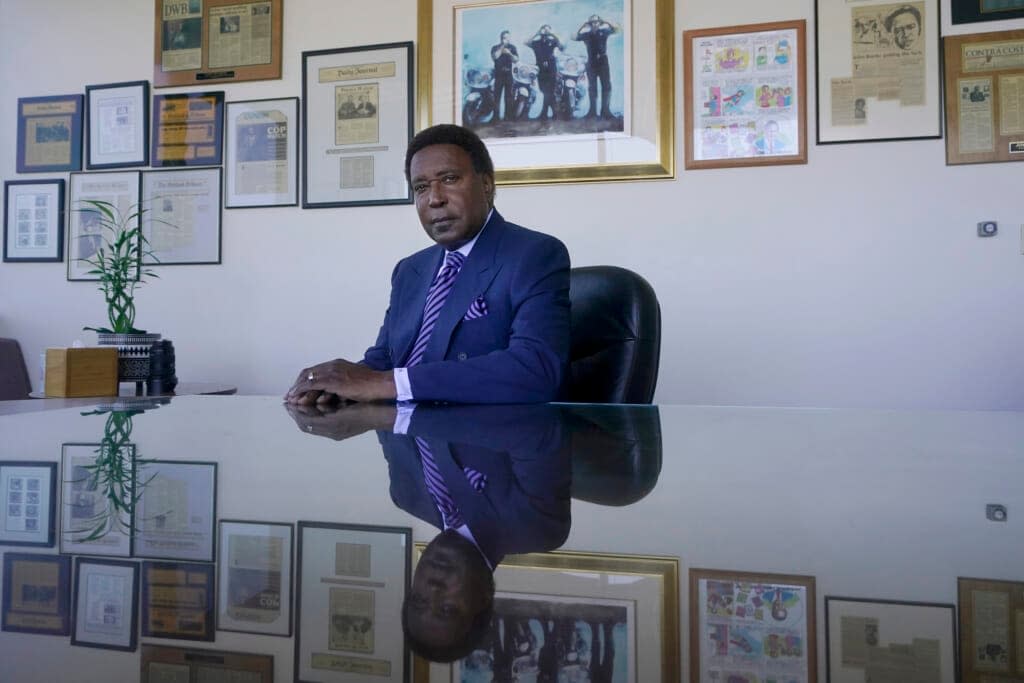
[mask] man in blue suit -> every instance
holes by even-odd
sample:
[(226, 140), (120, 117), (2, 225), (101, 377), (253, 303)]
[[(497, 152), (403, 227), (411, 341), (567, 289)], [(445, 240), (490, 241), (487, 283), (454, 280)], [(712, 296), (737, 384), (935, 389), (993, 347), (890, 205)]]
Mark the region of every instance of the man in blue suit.
[(485, 145), (472, 131), (455, 125), (440, 125), (420, 131), (408, 145), (404, 170), (413, 190), (420, 223), (436, 244), (399, 261), (393, 272), (390, 303), (376, 342), (358, 364), (340, 358), (303, 369), (285, 398), (287, 402), (304, 405), (341, 399), (361, 401), (389, 399), (467, 403), (529, 403), (555, 400), (564, 375), (569, 349), (569, 258), (565, 246), (555, 238), (506, 222), (494, 208), (494, 166)]

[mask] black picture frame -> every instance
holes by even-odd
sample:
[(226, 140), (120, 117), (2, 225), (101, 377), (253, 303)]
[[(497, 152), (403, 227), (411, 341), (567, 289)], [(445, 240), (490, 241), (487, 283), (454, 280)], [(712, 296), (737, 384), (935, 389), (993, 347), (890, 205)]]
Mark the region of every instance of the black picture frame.
[[(289, 637), (293, 634), (295, 548), (295, 536), (294, 525), (290, 523), (269, 522), (235, 519), (223, 519), (218, 521), (218, 570), (217, 631), (223, 631)], [(254, 534), (259, 532), (259, 526), (277, 530), (279, 535), (265, 534), (268, 538), (287, 538), (286, 555), (282, 556), (281, 573), (275, 577), (264, 568), (239, 566), (231, 560), (232, 553), (230, 544), (225, 536), (225, 529), (252, 526)], [(251, 590), (250, 600), (259, 601), (265, 596), (267, 584), (277, 583), (278, 611), (283, 618), (274, 621), (283, 621), (284, 629), (272, 621), (265, 622), (266, 626), (258, 629), (254, 627), (244, 628), (238, 627), (238, 623), (231, 624), (232, 615), (225, 613), (231, 609), (233, 583), (237, 577), (232, 577), (232, 570), (243, 574), (237, 579), (247, 584), (247, 588), (254, 589), (254, 584), (260, 590)], [(286, 600), (281, 598), (282, 594), (288, 595)], [(260, 606), (258, 602), (254, 607), (257, 611)]]
[(86, 169), (93, 170), (145, 166), (149, 164), (149, 143), (150, 83), (144, 80), (86, 86), (86, 128), (88, 132), (86, 140)]
[[(217, 478), (219, 465), (215, 462), (153, 460), (147, 461), (144, 477), (149, 489), (140, 496), (136, 509), (135, 535), (133, 539), (133, 556), (162, 560), (171, 560), (185, 562), (214, 562), (216, 558)], [(172, 511), (180, 519), (188, 520), (188, 531), (168, 533), (160, 527), (158, 516), (167, 512), (158, 509), (150, 510), (149, 505), (153, 504), (146, 494), (163, 479), (171, 478), (172, 473), (177, 477), (177, 481), (187, 492), (186, 499), (190, 507), (184, 511)]]
[(986, 0), (950, 0), (952, 25), (981, 22), (998, 21), (1024, 17), (1024, 3), (1019, 0), (1013, 0), (1017, 7), (1008, 9), (983, 11), (982, 6)]
[[(65, 183), (62, 178), (42, 180), (13, 180), (4, 182), (3, 262), (62, 262), (64, 246)], [(19, 204), (31, 196), (32, 207), (23, 207)], [(45, 200), (40, 207), (40, 197)]]
[[(62, 446), (61, 512), (60, 517), (59, 550), (62, 554), (128, 558), (132, 556), (135, 524), (134, 505), (127, 509), (122, 505), (116, 505), (110, 498), (110, 493), (119, 489), (113, 481), (107, 491), (100, 491), (98, 485), (93, 488), (95, 481), (103, 481), (102, 475), (94, 481), (92, 473), (76, 469), (95, 467), (102, 447), (101, 443), (66, 442)], [(125, 470), (130, 469), (129, 482), (133, 491), (137, 485), (138, 469), (135, 444), (124, 444), (119, 450)], [(103, 516), (117, 518), (105, 532), (91, 539)], [(129, 486), (120, 490), (128, 491)]]
[[(142, 566), (141, 593), (141, 636), (212, 642), (215, 638), (215, 565), (206, 563), (143, 561)], [(162, 603), (158, 607), (162, 620), (171, 617), (176, 620), (177, 628), (173, 628), (174, 624), (166, 624), (154, 618), (152, 601), (154, 585), (162, 588), (161, 595), (166, 597), (168, 590), (189, 591), (175, 604)], [(191, 612), (184, 613), (183, 604), (191, 599)], [(185, 580), (169, 581), (169, 577)]]
[[(198, 92), (154, 95), (152, 108), (151, 163), (153, 168), (196, 166), (218, 166), (222, 164), (224, 107), (225, 91)], [(205, 134), (204, 138), (197, 141), (197, 134)], [(185, 142), (186, 133), (192, 142)]]
[[(80, 94), (18, 98), (17, 113), (17, 143), (16, 172), (21, 173), (32, 173), (74, 171), (82, 169), (82, 149), (84, 97)], [(56, 154), (68, 160), (62, 162), (51, 159)]]
[[(4, 631), (63, 636), (70, 635), (70, 606), (71, 560), (70, 556), (7, 552), (4, 556), (2, 622), (0, 629)], [(24, 575), (41, 576), (44, 572), (27, 569), (15, 572), (15, 563), (34, 563), (57, 566), (57, 585), (48, 584), (38, 585), (19, 584), (24, 601), (26, 594), (35, 602), (43, 604), (52, 603), (51, 614), (43, 614), (37, 609), (29, 611), (18, 609), (19, 605), (12, 600), (14, 580)]]
[[(138, 648), (138, 613), (140, 568), (137, 562), (82, 557), (78, 557), (75, 562), (74, 581), (74, 616), (72, 620), (71, 645), (79, 646), (133, 652)], [(128, 609), (131, 613), (126, 617), (129, 621), (127, 629), (122, 629), (122, 635), (127, 637), (127, 643), (123, 645), (94, 639), (89, 640), (87, 635), (79, 632), (80, 612), (87, 607), (82, 600), (88, 600), (88, 596), (83, 597), (83, 588), (81, 578), (84, 565), (118, 567), (131, 573), (131, 582)], [(114, 614), (108, 616), (107, 611), (116, 611), (117, 605), (105, 605), (104, 620), (115, 620)]]
[[(51, 462), (17, 461), (0, 461), (0, 523), (0, 545), (16, 546), (53, 547), (56, 541), (56, 495), (57, 463)], [(9, 516), (11, 509), (10, 495), (14, 492), (11, 479), (19, 476), (22, 480), (22, 498), (20, 516), (25, 527), (36, 527), (10, 531)], [(32, 483), (24, 480), (32, 470), (38, 470), (49, 479), (48, 483), (39, 482), (36, 488), (37, 502), (32, 504), (30, 497), (33, 491), (28, 490)], [(31, 516), (28, 509), (34, 505), (37, 508)], [(31, 519), (36, 519), (36, 525), (29, 524)], [(43, 494), (47, 496), (48, 500), (42, 501)], [(42, 513), (45, 506), (45, 518)], [(43, 540), (31, 540), (43, 537)]]

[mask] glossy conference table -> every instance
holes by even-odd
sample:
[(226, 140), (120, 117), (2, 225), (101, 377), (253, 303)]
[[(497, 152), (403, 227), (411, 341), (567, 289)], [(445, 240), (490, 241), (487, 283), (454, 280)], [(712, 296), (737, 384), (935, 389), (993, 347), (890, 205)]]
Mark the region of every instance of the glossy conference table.
[[(529, 408), (418, 406), (407, 429), (457, 458), (494, 458), (516, 474), (499, 485), (532, 490), (571, 471), (571, 529), (560, 551), (583, 552), (506, 559), (496, 573), (499, 613), (536, 616), (517, 641), (509, 625), (503, 635), (519, 652), (475, 656), (454, 680), (490, 680), (487, 666), (514, 666), (522, 680), (540, 680), (538, 654), (546, 639), (559, 639), (554, 657), (564, 680), (598, 679), (597, 658), (614, 660), (604, 680), (650, 682), (691, 679), (691, 630), (704, 643), (692, 620), (687, 576), (695, 568), (815, 578), (810, 622), (802, 626), (814, 643), (790, 669), (810, 668), (826, 681), (825, 596), (956, 604), (958, 576), (1024, 581), (1024, 414), (1008, 412), (919, 412), (669, 406), (645, 407), (556, 405)], [(413, 543), (429, 542), (439, 530), (395, 504), (404, 499), (400, 450), (413, 454), (410, 437), (367, 429), (394, 423), (389, 409), (310, 416), (290, 414), (277, 397), (185, 396), (155, 407), (132, 405), (129, 439), (142, 467), (138, 479), (167, 505), (186, 500), (193, 519), (179, 519), (185, 549), (197, 533), (189, 521), (212, 528), (203, 511), (213, 503), (217, 520), (324, 524), (306, 527), (306, 566), (280, 591), (298, 593), (291, 637), (214, 629), (212, 642), (138, 636), (139, 649), (131, 652), (72, 645), (70, 637), (0, 631), (0, 681), (189, 681), (171, 674), (140, 679), (141, 648), (152, 645), (272, 655), (274, 681), (292, 681), (296, 671), (296, 629), (303, 643), (301, 679), (367, 681), (452, 680), (448, 666), (405, 664), (396, 609), (405, 581), (378, 580), (381, 573), (401, 577), (406, 548), (391, 556), (380, 549), (410, 528)], [(62, 463), (65, 444), (96, 444), (109, 429), (111, 414), (76, 408), (0, 416), (0, 461), (57, 462), (57, 497), (72, 478)], [(325, 597), (346, 582), (326, 577), (342, 563), (330, 548), (366, 541), (377, 561), (369, 572), (370, 607)], [(215, 501), (188, 493), (169, 498), (168, 486), (145, 472), (160, 471), (160, 461), (216, 462)], [(55, 547), (0, 546), (2, 552), (55, 555), (64, 545), (59, 529), (71, 502), (58, 499)], [(368, 617), (372, 639), (334, 634), (345, 610)], [(531, 537), (506, 519), (489, 533), (514, 536), (521, 551)], [(336, 670), (361, 659), (386, 663), (359, 673), (341, 674)], [(1007, 521), (986, 520), (987, 504), (1005, 505)], [(372, 531), (346, 530), (345, 525), (384, 526), (383, 543)], [(324, 649), (320, 669), (307, 667), (317, 647)], [(159, 514), (150, 513), (136, 525), (152, 525)], [(316, 555), (316, 544), (327, 544), (327, 559)], [(777, 680), (808, 680), (797, 673)], [(418, 551), (407, 549), (414, 566)]]

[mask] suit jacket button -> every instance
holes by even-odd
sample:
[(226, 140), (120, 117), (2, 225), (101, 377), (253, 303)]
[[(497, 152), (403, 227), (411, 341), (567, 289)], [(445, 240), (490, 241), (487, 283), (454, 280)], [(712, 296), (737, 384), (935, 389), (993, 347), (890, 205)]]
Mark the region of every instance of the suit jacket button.
[(457, 359), (460, 361), (464, 361), (468, 358), (468, 354), (465, 352), (459, 352), (457, 355)]

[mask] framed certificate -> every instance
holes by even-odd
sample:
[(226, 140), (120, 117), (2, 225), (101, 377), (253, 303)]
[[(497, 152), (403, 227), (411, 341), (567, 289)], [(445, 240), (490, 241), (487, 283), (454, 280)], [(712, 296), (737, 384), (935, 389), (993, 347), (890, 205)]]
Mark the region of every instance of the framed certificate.
[(55, 542), (56, 495), (57, 463), (2, 461), (0, 465), (0, 545), (16, 545), (53, 547)]
[(122, 447), (114, 454), (99, 443), (68, 443), (63, 446), (60, 553), (67, 554), (98, 555), (129, 557), (132, 553), (133, 498), (135, 489), (135, 449), (133, 445)]
[(412, 42), (405, 42), (348, 48), (303, 52), (303, 208), (314, 208), (412, 203), (412, 194), (404, 175), (404, 157), (413, 129), (412, 89), (413, 83)]
[(66, 636), (70, 633), (70, 614), (71, 558), (64, 555), (43, 555), (8, 552), (4, 554), (3, 571), (2, 631)]
[(88, 200), (109, 202), (124, 217), (138, 210), (140, 193), (140, 174), (137, 170), (95, 173), (74, 173), (70, 174), (67, 258), (67, 279), (73, 281), (96, 281), (99, 277), (88, 272), (94, 268), (85, 260), (94, 258), (103, 241), (102, 215), (87, 204)]
[(4, 181), (4, 237), (3, 260), (7, 262), (59, 262), (63, 260), (64, 192), (64, 179), (34, 181), (30, 180)]
[(221, 264), (221, 187), (222, 168), (215, 168), (175, 169), (142, 172), (142, 202), (147, 210), (142, 219), (142, 234), (147, 239), (149, 253), (143, 257), (143, 265), (180, 265)]
[(86, 86), (88, 134), (87, 141), (87, 169), (99, 169), (149, 165), (149, 84), (146, 80), (100, 85)]
[(219, 558), (217, 629), (223, 631), (234, 631), (291, 637), (293, 542), (293, 525), (289, 524), (220, 520), (219, 525)]
[(135, 541), (135, 556), (213, 562), (215, 553), (214, 525), (216, 516), (217, 464), (210, 462), (148, 461), (145, 468), (146, 484), (136, 509), (137, 533)]
[(362, 526), (299, 521), (298, 526), (298, 557), (296, 595), (295, 681), (323, 683), (349, 681), (354, 671), (375, 681), (409, 681), (409, 655), (401, 625), (401, 606), (411, 579), (411, 529), (379, 526)]
[(80, 94), (68, 95), (19, 98), (17, 121), (17, 151), (16, 172), (21, 173), (73, 171), (82, 169), (82, 140), (83, 98)]
[(171, 647), (143, 644), (141, 650), (141, 683), (169, 683), (194, 681), (252, 683), (273, 683), (273, 655), (230, 652), (214, 650)]
[(142, 562), (141, 616), (143, 636), (208, 641), (214, 641), (214, 564), (152, 562)]
[(195, 85), (214, 82), (231, 82), (281, 78), (283, 0), (156, 0), (154, 38), (154, 87)]
[(1024, 582), (989, 579), (958, 577), (958, 594), (961, 676), (959, 680), (963, 683), (1014, 683), (1024, 677)]
[(226, 103), (225, 208), (246, 208), (276, 206), (294, 206), (298, 204), (298, 118), (299, 102), (297, 98), (230, 102)]
[(177, 94), (161, 94), (154, 97), (152, 120), (152, 167), (193, 166), (213, 166), (221, 164), (222, 154), (224, 91)]
[(72, 645), (112, 649), (133, 652), (137, 645), (139, 564), (134, 562), (95, 559), (78, 557), (75, 566), (74, 591), (74, 615), (71, 638)]

